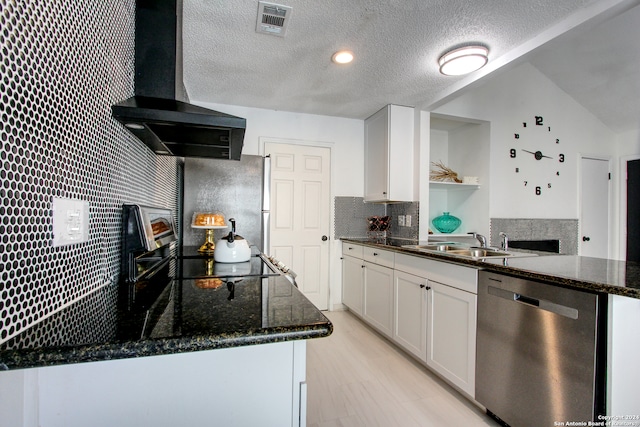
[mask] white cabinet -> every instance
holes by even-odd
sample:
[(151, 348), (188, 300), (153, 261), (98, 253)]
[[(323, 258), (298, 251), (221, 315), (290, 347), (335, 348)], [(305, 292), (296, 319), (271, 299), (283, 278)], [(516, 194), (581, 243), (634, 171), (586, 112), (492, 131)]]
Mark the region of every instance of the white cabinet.
[(428, 367), (472, 398), (475, 394), (475, 365), (477, 290), (477, 269), (424, 257), (408, 255), (373, 247), (343, 243), (343, 303), (370, 325), (389, 337), (400, 347), (415, 357)]
[(343, 267), (342, 276), (342, 303), (346, 306), (353, 312), (359, 315), (362, 315), (362, 305), (364, 289), (363, 284), (364, 279), (363, 274), (364, 263), (362, 259), (344, 255), (342, 269)]
[(413, 201), (413, 156), (414, 134), (414, 109), (410, 107), (388, 105), (364, 121), (365, 123), (365, 201), (376, 201), (380, 202), (391, 201)]
[(394, 273), (394, 327), (393, 340), (407, 351), (411, 353), (421, 360), (426, 362), (427, 322), (427, 279), (400, 271), (396, 270)]
[(477, 295), (433, 281), (428, 281), (429, 287), (427, 333), (427, 356), (426, 361), (428, 366), (472, 397), (475, 395), (475, 363)]
[(392, 338), (393, 330), (393, 269), (365, 261), (364, 276), (364, 292), (363, 315), (364, 319), (381, 332)]
[(181, 426), (306, 426), (306, 340), (275, 343), (146, 357), (64, 365), (0, 372), (0, 426), (94, 427)]

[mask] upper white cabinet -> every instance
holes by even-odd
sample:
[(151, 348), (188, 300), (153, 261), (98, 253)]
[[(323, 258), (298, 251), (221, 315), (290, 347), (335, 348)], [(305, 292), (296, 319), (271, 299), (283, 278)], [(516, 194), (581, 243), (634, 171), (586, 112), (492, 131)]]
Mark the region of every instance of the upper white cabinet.
[(413, 201), (413, 156), (414, 134), (414, 109), (410, 107), (392, 105), (388, 105), (364, 121), (365, 123), (365, 202)]

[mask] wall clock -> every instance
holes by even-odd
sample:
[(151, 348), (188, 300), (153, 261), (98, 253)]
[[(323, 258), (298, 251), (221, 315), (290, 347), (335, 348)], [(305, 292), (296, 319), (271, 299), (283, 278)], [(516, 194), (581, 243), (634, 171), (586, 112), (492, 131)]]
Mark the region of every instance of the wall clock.
[(561, 151), (560, 139), (554, 136), (552, 129), (544, 120), (543, 116), (536, 115), (529, 121), (523, 121), (519, 131), (514, 134), (513, 145), (509, 149), (509, 156), (516, 163), (514, 170), (520, 180), (521, 186), (536, 195), (541, 196), (554, 187), (554, 183), (561, 175), (560, 167), (565, 163), (565, 155)]

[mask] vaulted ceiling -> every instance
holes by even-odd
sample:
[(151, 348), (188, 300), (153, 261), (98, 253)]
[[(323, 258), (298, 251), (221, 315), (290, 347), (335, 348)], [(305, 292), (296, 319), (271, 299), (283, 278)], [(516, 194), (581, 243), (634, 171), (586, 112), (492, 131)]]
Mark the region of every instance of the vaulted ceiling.
[[(527, 60), (614, 130), (621, 131), (640, 128), (640, 49), (635, 45), (640, 37), (640, 0), (529, 0), (525, 1), (467, 0), (341, 0), (327, 1), (277, 0), (272, 2), (293, 7), (285, 38), (255, 32), (258, 0), (211, 1), (207, 0), (186, 0), (183, 7), (183, 45), (185, 85), (192, 100), (296, 112), (364, 119), (388, 103), (428, 108), (455, 96), (466, 88), (479, 84), (494, 72)], [(480, 43), (490, 48), (490, 63), (483, 69), (464, 77), (449, 77), (439, 73), (437, 60), (446, 50), (471, 42)], [(341, 49), (353, 50), (356, 58), (351, 64), (340, 66), (331, 62), (332, 54)], [(623, 46), (631, 50), (627, 53), (619, 49)]]

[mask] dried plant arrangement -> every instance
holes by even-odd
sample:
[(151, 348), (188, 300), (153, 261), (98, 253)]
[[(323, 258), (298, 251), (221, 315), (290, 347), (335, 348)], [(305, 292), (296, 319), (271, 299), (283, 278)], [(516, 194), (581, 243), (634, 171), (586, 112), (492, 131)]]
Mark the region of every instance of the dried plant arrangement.
[(435, 169), (430, 170), (430, 181), (447, 181), (459, 183), (462, 183), (462, 180), (458, 178), (458, 174), (454, 171), (446, 166), (440, 161), (438, 162), (431, 162), (434, 168)]

